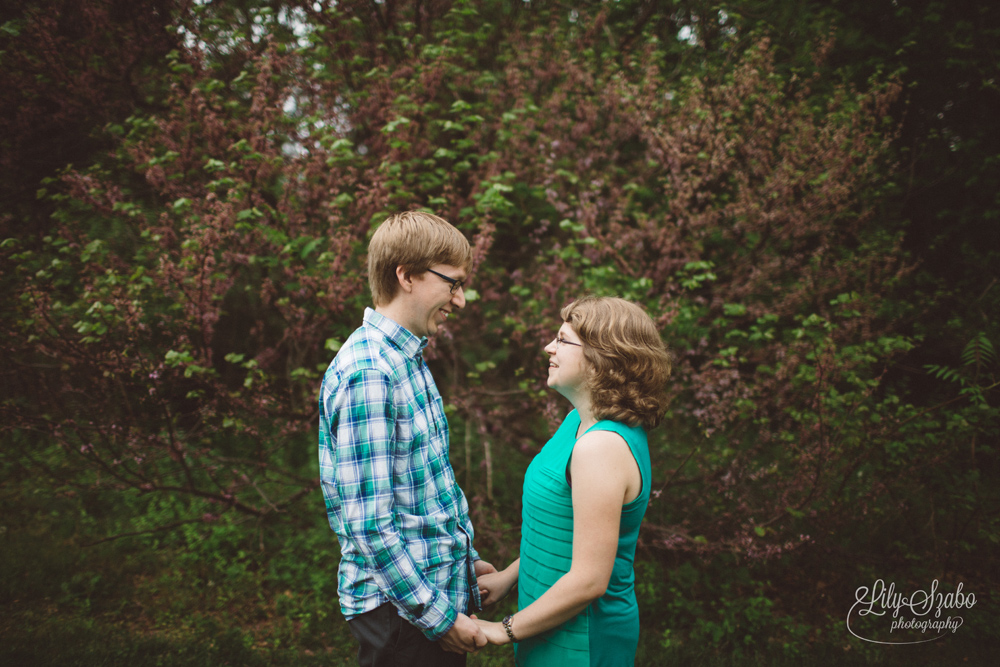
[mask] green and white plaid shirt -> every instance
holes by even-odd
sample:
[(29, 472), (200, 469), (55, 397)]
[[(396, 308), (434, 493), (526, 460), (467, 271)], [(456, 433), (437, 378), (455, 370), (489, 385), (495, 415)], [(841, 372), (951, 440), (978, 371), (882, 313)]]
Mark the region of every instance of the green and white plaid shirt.
[(458, 486), (449, 459), (449, 432), (440, 394), (422, 356), (428, 339), (420, 338), (369, 308), (365, 312), (363, 325), (350, 336), (327, 369), (319, 395), (320, 424), (319, 443), (320, 479), (330, 525), (337, 535), (341, 549), (338, 587), (341, 610), (348, 620), (389, 601), (431, 640), (439, 639), (453, 626), (458, 612), (463, 612), (481, 606), (472, 563), (479, 558), (472, 546), (473, 534), (466, 497)]

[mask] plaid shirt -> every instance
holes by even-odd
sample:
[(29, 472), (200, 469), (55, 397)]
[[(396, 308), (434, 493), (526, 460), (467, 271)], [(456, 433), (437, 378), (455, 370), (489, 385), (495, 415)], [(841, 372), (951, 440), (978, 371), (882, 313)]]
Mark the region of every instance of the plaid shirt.
[(479, 558), (472, 546), (473, 532), (465, 496), (457, 484), (449, 459), (449, 433), (441, 397), (421, 354), (428, 343), (368, 307), (363, 325), (350, 336), (326, 371), (319, 395), (320, 423), (319, 446), (320, 478), (330, 526), (336, 532), (341, 548), (338, 588), (341, 610), (348, 620), (389, 601), (431, 640), (437, 640), (453, 626), (458, 612), (467, 612), (471, 598), (476, 609), (480, 602), (472, 563)]

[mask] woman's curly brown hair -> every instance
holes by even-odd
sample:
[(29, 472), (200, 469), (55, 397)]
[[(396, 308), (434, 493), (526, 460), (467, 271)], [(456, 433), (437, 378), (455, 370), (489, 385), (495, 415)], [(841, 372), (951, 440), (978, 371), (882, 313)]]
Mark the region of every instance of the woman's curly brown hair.
[(659, 423), (668, 406), (667, 383), (672, 367), (672, 356), (648, 314), (638, 305), (620, 298), (587, 296), (565, 306), (561, 312), (562, 319), (571, 326), (583, 343), (583, 353), (590, 365), (588, 381), (594, 415), (597, 419), (608, 419), (651, 429)]

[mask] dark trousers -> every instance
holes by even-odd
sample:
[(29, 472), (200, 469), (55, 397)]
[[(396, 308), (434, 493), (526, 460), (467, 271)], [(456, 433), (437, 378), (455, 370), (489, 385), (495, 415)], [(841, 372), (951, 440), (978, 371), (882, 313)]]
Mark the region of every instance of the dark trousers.
[(464, 667), (467, 655), (451, 653), (442, 649), (439, 643), (430, 641), (414, 626), (399, 616), (395, 607), (389, 602), (348, 621), (350, 631), (360, 644), (358, 659), (360, 667)]

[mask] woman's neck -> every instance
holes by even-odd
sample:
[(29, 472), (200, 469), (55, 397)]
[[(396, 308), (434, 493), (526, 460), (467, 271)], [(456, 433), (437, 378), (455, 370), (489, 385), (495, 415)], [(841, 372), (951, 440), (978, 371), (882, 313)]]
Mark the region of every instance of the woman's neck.
[(574, 407), (577, 411), (580, 418), (580, 425), (576, 434), (578, 439), (588, 429), (595, 424), (599, 420), (593, 415), (593, 411), (589, 393), (572, 401)]

